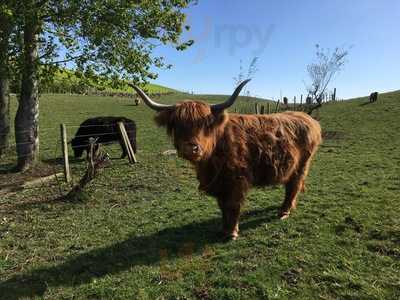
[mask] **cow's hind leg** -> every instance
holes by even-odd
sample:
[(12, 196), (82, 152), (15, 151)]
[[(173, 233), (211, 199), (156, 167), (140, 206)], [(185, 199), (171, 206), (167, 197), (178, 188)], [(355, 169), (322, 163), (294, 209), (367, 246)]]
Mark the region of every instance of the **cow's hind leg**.
[(296, 205), (297, 197), (303, 186), (302, 181), (297, 175), (296, 177), (292, 179), (287, 183), (286, 182), (285, 191), (285, 199), (283, 203), (279, 212), (279, 215), (280, 219), (285, 219), (289, 216), (290, 212), (291, 209), (296, 207)]
[(297, 201), (297, 197), (300, 192), (305, 192), (305, 179), (308, 173), (312, 157), (312, 155), (302, 163), (300, 164), (298, 170), (292, 178), (286, 183), (285, 188), (285, 199), (281, 207), (279, 214), (279, 219), (285, 219), (289, 216), (290, 210), (296, 208)]

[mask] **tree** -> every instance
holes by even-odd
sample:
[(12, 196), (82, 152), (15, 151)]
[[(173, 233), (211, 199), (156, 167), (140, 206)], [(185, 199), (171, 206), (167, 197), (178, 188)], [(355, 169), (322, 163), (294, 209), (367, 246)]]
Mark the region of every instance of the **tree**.
[[(152, 57), (153, 50), (160, 44), (170, 44), (182, 51), (191, 45), (194, 41), (181, 42), (179, 39), (184, 28), (189, 31), (189, 26), (183, 27), (185, 16), (182, 11), (195, 0), (180, 0), (124, 1), (120, 0), (96, 1), (67, 0), (63, 1), (53, 0), (26, 0), (24, 1), (15, 1), (13, 8), (20, 24), (23, 34), (23, 45), (20, 61), (21, 84), (19, 102), (15, 123), (18, 162), (17, 169), (23, 171), (37, 160), (39, 142), (38, 135), (39, 106), (38, 83), (44, 76), (50, 78), (57, 67), (71, 63), (80, 71), (100, 75), (125, 79), (136, 82), (144, 82), (158, 76), (149, 69), (153, 66), (160, 68), (169, 68), (162, 57)], [(66, 52), (62, 58), (58, 54), (61, 48)]]
[(307, 112), (311, 115), (312, 111), (322, 106), (322, 102), (324, 94), (327, 90), (328, 86), (335, 74), (339, 72), (345, 64), (347, 62), (348, 50), (336, 47), (332, 54), (328, 48), (328, 50), (322, 49), (317, 43), (316, 48), (316, 60), (312, 63), (307, 66), (307, 71), (310, 78), (311, 83), (307, 86), (306, 86), (308, 94), (309, 100), (311, 97), (311, 106), (309, 107)]
[[(236, 87), (246, 79), (252, 79), (257, 72), (259, 71), (257, 66), (259, 57), (255, 56), (256, 57), (253, 57), (247, 69), (247, 73), (245, 75), (243, 67), (243, 62), (244, 61), (240, 60), (239, 72), (237, 76), (233, 77), (234, 83)], [(244, 94), (248, 97), (250, 97), (250, 91), (247, 90), (246, 86), (243, 91)]]
[(8, 149), (9, 143), (10, 123), (9, 106), (9, 92), (10, 74), (9, 65), (10, 43), (12, 23), (12, 13), (6, 3), (0, 5), (0, 158), (4, 151)]

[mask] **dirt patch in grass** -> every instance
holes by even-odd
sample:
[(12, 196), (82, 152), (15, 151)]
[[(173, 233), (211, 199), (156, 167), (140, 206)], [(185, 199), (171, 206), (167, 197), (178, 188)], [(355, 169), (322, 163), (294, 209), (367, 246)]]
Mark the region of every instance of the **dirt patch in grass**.
[(18, 187), (29, 181), (43, 177), (49, 176), (55, 174), (56, 170), (53, 165), (41, 162), (38, 163), (28, 171), (22, 173), (13, 171), (13, 166), (9, 165), (4, 166), (0, 167), (0, 196), (3, 191)]
[(323, 131), (322, 134), (323, 139), (326, 140), (337, 140), (344, 139), (345, 135), (344, 132), (338, 131)]
[(287, 271), (281, 275), (281, 278), (286, 281), (287, 284), (292, 286), (297, 284), (300, 277), (303, 271), (303, 269), (301, 268), (297, 268), (295, 269), (291, 269)]
[(398, 259), (400, 258), (400, 250), (394, 245), (389, 243), (379, 242), (372, 242), (367, 245), (367, 249), (372, 252), (376, 253), (380, 255), (389, 256)]

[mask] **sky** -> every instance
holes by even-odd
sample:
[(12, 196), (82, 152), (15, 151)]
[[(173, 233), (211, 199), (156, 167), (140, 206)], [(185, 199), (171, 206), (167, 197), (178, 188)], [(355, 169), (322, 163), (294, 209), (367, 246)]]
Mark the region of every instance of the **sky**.
[(158, 71), (159, 76), (155, 83), (184, 91), (212, 94), (231, 94), (235, 86), (234, 78), (239, 74), (240, 60), (245, 71), (254, 57), (258, 57), (258, 69), (248, 87), (250, 95), (277, 100), (281, 94), (291, 99), (305, 93), (305, 86), (308, 81), (307, 65), (315, 59), (315, 45), (332, 50), (338, 47), (349, 49), (349, 54), (345, 66), (332, 81), (330, 87), (336, 87), (338, 97), (345, 99), (369, 94), (373, 91), (383, 92), (400, 89), (400, 0), (301, 0), (254, 0), (250, 1), (236, 0), (199, 0), (198, 4), (187, 9), (187, 24), (191, 25), (191, 30), (182, 36), (182, 40), (194, 38), (195, 44), (186, 51), (178, 51), (171, 47), (164, 46), (157, 49), (154, 54), (164, 56), (167, 62), (173, 65), (172, 69)]

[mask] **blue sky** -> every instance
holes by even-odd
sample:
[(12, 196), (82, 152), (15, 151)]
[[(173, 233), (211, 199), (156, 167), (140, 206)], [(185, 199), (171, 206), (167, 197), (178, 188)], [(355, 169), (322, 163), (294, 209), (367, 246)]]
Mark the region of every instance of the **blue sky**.
[(261, 0), (246, 1), (238, 0), (222, 1), (200, 0), (198, 4), (187, 10), (188, 18), (187, 22), (193, 29), (182, 37), (195, 39), (195, 44), (188, 50), (179, 52), (169, 47), (158, 48), (154, 54), (165, 56), (168, 62), (173, 64), (173, 69), (159, 72), (159, 78), (154, 82), (181, 90), (203, 93), (230, 94), (234, 87), (234, 78), (239, 73), (240, 59), (246, 69), (254, 55), (259, 57), (258, 70), (248, 88), (252, 95), (278, 99), (281, 93), (290, 98), (305, 92), (304, 81), (307, 81), (306, 67), (314, 58), (316, 44), (332, 49), (338, 46), (351, 48), (347, 63), (344, 68), (332, 81), (331, 87), (337, 87), (339, 97), (348, 98), (368, 94), (372, 91), (386, 91), (400, 89), (400, 1), (396, 0), (318, 0), (304, 0), (300, 1), (288, 0), (275, 1)]

